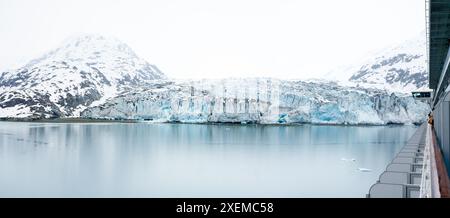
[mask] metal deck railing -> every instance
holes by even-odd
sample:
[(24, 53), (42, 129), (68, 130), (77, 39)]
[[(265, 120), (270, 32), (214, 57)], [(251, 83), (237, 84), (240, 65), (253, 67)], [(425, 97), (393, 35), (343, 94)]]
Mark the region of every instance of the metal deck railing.
[(373, 198), (379, 197), (386, 198), (441, 198), (439, 178), (436, 159), (435, 142), (433, 138), (433, 130), (431, 125), (424, 123), (414, 134), (387, 167), (385, 171), (380, 175), (379, 179), (370, 189), (366, 197)]
[[(430, 10), (429, 12), (430, 6), (430, 2), (429, 0), (425, 0), (425, 28), (426, 46), (426, 60), (427, 74), (428, 76), (429, 77), (429, 71), (430, 73), (429, 64), (430, 54), (429, 50), (430, 46), (430, 42), (429, 38), (430, 34)], [(430, 79), (428, 78), (428, 80)]]
[(420, 198), (440, 198), (439, 185), (439, 181), (436, 164), (434, 146), (432, 138), (432, 129), (431, 125), (427, 125), (426, 136), (425, 148), (424, 153), (424, 158), (422, 171), (422, 175), (420, 189)]

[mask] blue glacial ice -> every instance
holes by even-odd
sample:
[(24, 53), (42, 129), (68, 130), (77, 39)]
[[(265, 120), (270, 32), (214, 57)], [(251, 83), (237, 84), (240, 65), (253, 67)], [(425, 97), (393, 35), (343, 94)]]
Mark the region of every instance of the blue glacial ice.
[(202, 80), (194, 81), (166, 81), (165, 83), (151, 84), (144, 88), (131, 89), (99, 106), (89, 108), (80, 115), (86, 118), (105, 119), (150, 120), (158, 122), (211, 123), (250, 123), (273, 124), (306, 123), (321, 124), (370, 124), (374, 125), (395, 124), (416, 124), (424, 122), (430, 109), (428, 104), (415, 100), (409, 94), (391, 93), (385, 90), (340, 86), (334, 83), (325, 83), (281, 80), (265, 78), (245, 79)]

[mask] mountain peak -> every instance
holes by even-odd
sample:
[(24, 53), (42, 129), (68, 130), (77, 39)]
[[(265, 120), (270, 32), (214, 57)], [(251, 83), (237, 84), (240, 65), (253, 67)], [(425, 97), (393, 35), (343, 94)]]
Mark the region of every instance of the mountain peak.
[(114, 37), (94, 34), (83, 34), (70, 37), (63, 42), (57, 49), (46, 55), (54, 58), (65, 59), (70, 61), (70, 59), (95, 59), (104, 58), (108, 55), (122, 56), (123, 58), (134, 59), (138, 58), (132, 49), (126, 44)]
[[(31, 61), (23, 67), (17, 70), (0, 74), (0, 91), (12, 96), (7, 103), (12, 101), (16, 102), (20, 99), (26, 99), (25, 103), (11, 105), (29, 109), (28, 115), (37, 112), (52, 116), (56, 114), (62, 114), (62, 116), (76, 116), (82, 110), (91, 105), (99, 104), (127, 89), (151, 83), (156, 79), (166, 79), (165, 75), (155, 66), (138, 57), (129, 46), (113, 37), (90, 34), (84, 34), (77, 36), (71, 37), (63, 42), (61, 46), (37, 59)], [(42, 105), (44, 101), (47, 106), (33, 109), (34, 103)]]
[(156, 79), (165, 78), (165, 75), (146, 61), (138, 57), (132, 49), (126, 44), (114, 37), (95, 34), (83, 34), (70, 37), (63, 42), (58, 48), (28, 63), (24, 68), (27, 69), (43, 66), (49, 67), (55, 65), (55, 63), (62, 63), (65, 65), (75, 66), (79, 69), (84, 69), (84, 71), (90, 71), (90, 69), (98, 70), (110, 81), (120, 80), (124, 78), (133, 78), (146, 80), (151, 79)]
[(428, 82), (426, 67), (426, 40), (425, 33), (423, 32), (416, 36), (399, 44), (392, 45), (376, 52), (372, 53), (370, 57), (356, 64), (337, 70), (331, 74), (338, 75), (343, 75), (344, 83), (356, 84), (367, 87), (386, 89), (392, 91), (408, 93), (412, 91), (426, 87)]
[(76, 35), (69, 38), (65, 40), (60, 48), (66, 48), (75, 49), (80, 48), (101, 49), (109, 49), (128, 52), (135, 54), (129, 46), (118, 39), (114, 37), (95, 34), (79, 34), (81, 35)]

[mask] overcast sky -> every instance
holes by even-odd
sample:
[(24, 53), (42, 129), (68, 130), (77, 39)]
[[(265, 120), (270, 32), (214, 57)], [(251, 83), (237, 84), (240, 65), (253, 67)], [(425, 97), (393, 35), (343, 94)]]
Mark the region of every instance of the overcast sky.
[(266, 76), (285, 78), (310, 78), (358, 60), (369, 52), (404, 41), (417, 35), (425, 28), (424, 10), (425, 4), (423, 0), (252, 0), (123, 0), (0, 0), (0, 69), (13, 68), (56, 47), (67, 38), (77, 34), (93, 33), (114, 36), (131, 46), (138, 55), (157, 66), (170, 77), (179, 78), (205, 78)]

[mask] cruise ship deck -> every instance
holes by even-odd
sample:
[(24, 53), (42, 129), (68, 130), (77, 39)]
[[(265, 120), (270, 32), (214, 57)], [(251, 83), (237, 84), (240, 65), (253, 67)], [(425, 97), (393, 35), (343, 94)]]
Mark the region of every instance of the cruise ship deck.
[(424, 123), (420, 127), (397, 155), (387, 167), (385, 171), (380, 175), (379, 179), (370, 189), (367, 197), (372, 198), (381, 197), (385, 198), (389, 197), (398, 198), (431, 198), (450, 197), (449, 183), (450, 165), (450, 72), (450, 0), (426, 0), (426, 32), (428, 64), (429, 88), (433, 91), (428, 100), (431, 110), (431, 116), (433, 119), (433, 124)]

